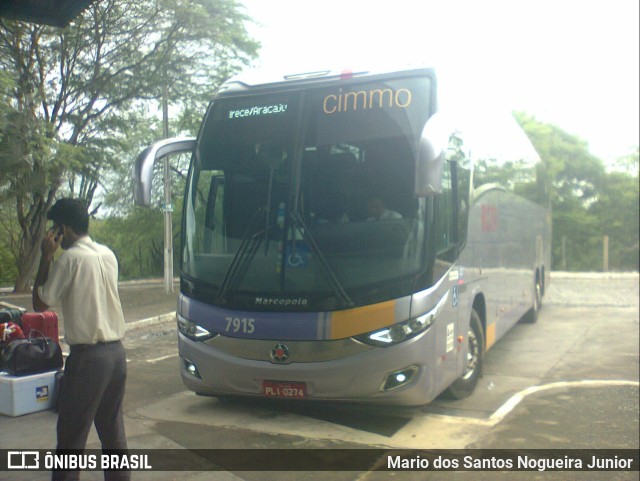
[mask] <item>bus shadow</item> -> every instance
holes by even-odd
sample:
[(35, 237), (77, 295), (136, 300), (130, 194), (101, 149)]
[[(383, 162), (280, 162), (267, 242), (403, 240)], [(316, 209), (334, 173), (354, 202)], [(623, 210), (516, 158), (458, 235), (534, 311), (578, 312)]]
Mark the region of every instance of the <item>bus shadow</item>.
[(331, 401), (320, 402), (316, 401), (308, 401), (302, 402), (286, 400), (277, 400), (257, 398), (231, 397), (217, 398), (220, 403), (242, 409), (252, 409), (259, 408), (264, 411), (259, 417), (269, 417), (284, 414), (292, 414), (347, 427), (357, 430), (388, 437), (392, 437), (412, 420), (412, 414), (407, 411), (408, 408), (383, 406), (374, 406), (351, 403)]

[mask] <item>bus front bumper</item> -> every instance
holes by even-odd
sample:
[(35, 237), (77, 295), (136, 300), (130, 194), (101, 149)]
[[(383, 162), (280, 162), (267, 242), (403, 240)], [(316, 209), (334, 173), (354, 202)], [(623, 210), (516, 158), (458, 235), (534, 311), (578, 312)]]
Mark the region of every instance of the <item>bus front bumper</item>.
[[(448, 376), (446, 366), (442, 366), (439, 359), (432, 363), (424, 362), (429, 352), (435, 353), (434, 335), (428, 331), (422, 335), (394, 346), (382, 348), (373, 348), (369, 346), (363, 351), (329, 360), (283, 363), (276, 361), (249, 359), (228, 353), (205, 342), (194, 342), (178, 332), (182, 379), (187, 388), (199, 394), (221, 397), (226, 396), (244, 396), (263, 397), (274, 396), (273, 386), (292, 386), (303, 389), (302, 395), (297, 389), (295, 399), (354, 402), (399, 405), (423, 405), (434, 399), (444, 388), (443, 377), (455, 378), (455, 371)], [(293, 351), (298, 347), (296, 342), (261, 341), (275, 348), (282, 344)], [(282, 392), (276, 392), (276, 397), (281, 397)]]

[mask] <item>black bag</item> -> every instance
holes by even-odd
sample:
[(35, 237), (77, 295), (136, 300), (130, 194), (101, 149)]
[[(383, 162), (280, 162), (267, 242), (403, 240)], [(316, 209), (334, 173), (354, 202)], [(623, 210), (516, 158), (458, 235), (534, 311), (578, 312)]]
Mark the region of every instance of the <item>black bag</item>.
[(22, 311), (16, 308), (0, 307), (0, 323), (14, 322), (15, 323), (22, 327), (21, 321)]
[(60, 403), (61, 393), (63, 388), (64, 378), (64, 371), (58, 371), (55, 376), (55, 382), (53, 395), (50, 409), (54, 412), (58, 413), (60, 408)]
[(17, 339), (12, 341), (2, 349), (2, 363), (3, 369), (13, 376), (21, 376), (40, 373), (60, 369), (63, 365), (63, 360), (62, 351), (60, 345), (51, 339), (46, 337), (40, 332), (36, 330), (32, 330), (28, 339)]

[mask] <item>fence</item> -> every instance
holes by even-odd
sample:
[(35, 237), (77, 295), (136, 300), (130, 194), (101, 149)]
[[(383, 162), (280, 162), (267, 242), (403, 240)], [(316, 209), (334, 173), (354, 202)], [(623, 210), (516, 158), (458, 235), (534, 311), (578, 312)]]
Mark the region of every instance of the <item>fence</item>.
[(639, 250), (637, 242), (633, 245), (626, 245), (618, 239), (607, 235), (601, 236), (592, 236), (586, 239), (579, 239), (566, 235), (562, 235), (558, 246), (554, 244), (552, 265), (554, 270), (571, 271), (598, 271), (607, 272), (611, 270), (616, 271), (638, 271), (639, 265)]

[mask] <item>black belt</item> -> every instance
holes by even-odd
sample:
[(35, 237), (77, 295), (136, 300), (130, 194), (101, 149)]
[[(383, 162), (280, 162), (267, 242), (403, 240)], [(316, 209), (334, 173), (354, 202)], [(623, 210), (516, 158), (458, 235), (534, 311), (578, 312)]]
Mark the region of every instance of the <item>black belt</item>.
[(79, 344), (71, 345), (70, 348), (71, 351), (83, 351), (99, 347), (103, 347), (122, 342), (120, 340), (116, 340), (114, 341), (102, 342), (98, 342), (94, 344)]

